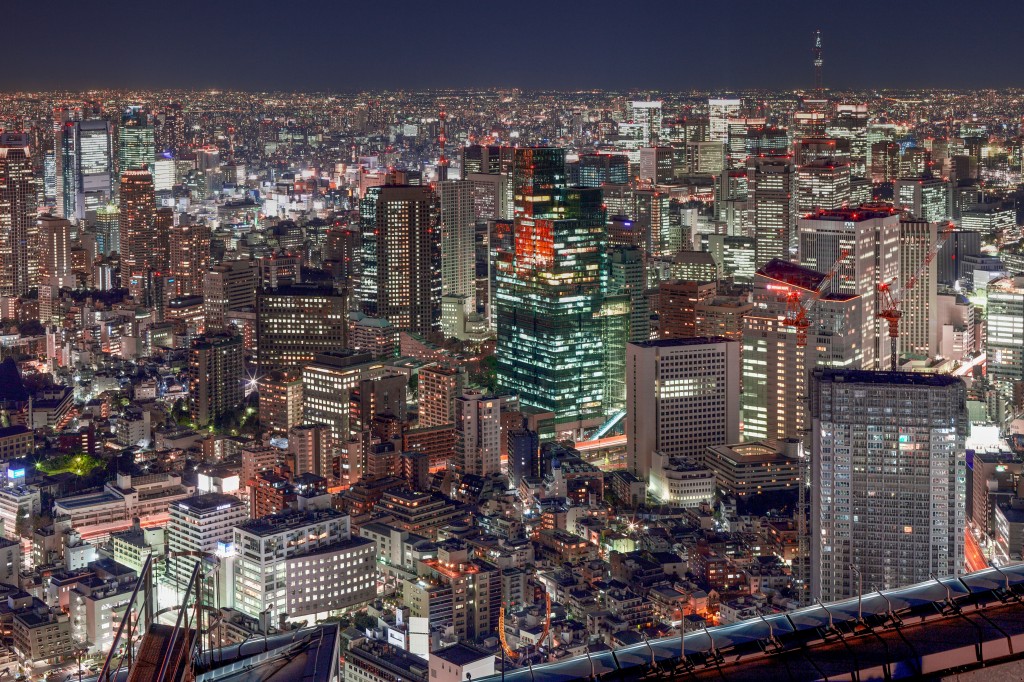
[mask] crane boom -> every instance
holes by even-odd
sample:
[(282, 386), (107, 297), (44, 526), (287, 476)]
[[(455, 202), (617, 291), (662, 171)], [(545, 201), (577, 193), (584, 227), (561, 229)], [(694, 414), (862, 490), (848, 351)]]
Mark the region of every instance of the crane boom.
[(814, 290), (808, 295), (804, 295), (801, 290), (792, 289), (787, 296), (787, 316), (782, 324), (795, 327), (797, 331), (797, 347), (805, 347), (810, 325), (809, 313), (814, 304), (824, 296), (828, 283), (837, 276), (838, 272), (849, 253), (849, 249), (844, 249), (832, 267)]

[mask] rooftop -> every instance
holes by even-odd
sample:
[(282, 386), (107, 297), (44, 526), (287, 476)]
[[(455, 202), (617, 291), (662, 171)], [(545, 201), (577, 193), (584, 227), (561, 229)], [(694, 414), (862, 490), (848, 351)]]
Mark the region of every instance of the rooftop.
[(642, 348), (666, 348), (690, 346), (705, 345), (721, 343), (729, 343), (731, 341), (725, 337), (719, 336), (710, 336), (708, 337), (678, 338), (668, 339), (661, 339), (639, 342), (629, 344)]

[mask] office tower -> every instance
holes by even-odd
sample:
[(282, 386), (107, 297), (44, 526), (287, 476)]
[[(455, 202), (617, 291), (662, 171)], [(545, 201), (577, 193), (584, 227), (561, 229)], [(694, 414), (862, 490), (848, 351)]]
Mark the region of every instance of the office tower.
[(244, 356), (241, 336), (223, 333), (198, 338), (192, 342), (189, 357), (189, 380), (192, 405), (192, 419), (200, 428), (213, 421), (230, 415), (242, 401)]
[(227, 261), (212, 267), (203, 274), (203, 284), (202, 288), (207, 329), (216, 331), (226, 328), (229, 311), (255, 307), (257, 270), (253, 261)]
[(234, 537), (235, 547), (245, 548), (236, 555), (234, 577), (234, 607), (252, 618), (266, 618), (265, 623), (277, 623), (282, 619), (305, 620), (310, 617), (326, 617), (329, 613), (367, 602), (376, 597), (376, 546), (373, 541), (351, 535), (349, 517), (331, 509), (310, 511), (291, 510), (235, 525)]
[(122, 173), (119, 200), (119, 239), (121, 262), (121, 287), (126, 288), (132, 275), (143, 275), (152, 269), (155, 249), (154, 233), (155, 229), (155, 199), (152, 176), (147, 170), (129, 170)]
[(900, 229), (898, 212), (888, 207), (862, 207), (820, 212), (798, 220), (799, 260), (801, 265), (822, 272), (830, 272), (842, 253), (846, 255), (828, 286), (830, 292), (856, 294), (862, 298), (862, 322), (850, 330), (860, 335), (863, 354), (862, 369), (875, 369), (889, 366), (890, 346), (886, 332), (881, 329), (882, 322), (875, 317), (878, 284), (890, 281), (899, 274), (900, 260), (899, 249)]
[(630, 299), (630, 316), (629, 341), (633, 343), (650, 339), (650, 312), (647, 291), (646, 271), (643, 250), (634, 246), (618, 246), (609, 249), (607, 256), (607, 276), (602, 288), (606, 295), (628, 295)]
[(392, 358), (397, 356), (400, 346), (399, 333), (392, 323), (385, 319), (368, 317), (357, 312), (352, 312), (350, 316), (348, 347), (356, 352), (369, 353), (375, 358)]
[[(813, 368), (820, 366), (859, 369), (863, 361), (860, 336), (848, 332), (863, 321), (861, 297), (851, 294), (827, 294), (815, 303), (811, 301), (826, 278), (824, 274), (786, 261), (772, 260), (757, 272), (754, 278), (751, 309), (743, 318), (743, 332), (741, 416), (744, 441), (770, 440), (781, 441), (788, 438), (806, 438), (809, 428), (806, 403), (808, 375)], [(808, 310), (807, 344), (800, 345), (796, 327), (788, 323), (794, 316), (789, 302), (795, 296)]]
[(120, 233), (119, 228), (119, 207), (115, 204), (107, 204), (97, 208), (96, 223), (97, 253), (105, 257), (114, 252), (119, 252)]
[[(437, 192), (440, 198), (441, 293), (444, 301), (456, 306), (468, 314), (476, 311), (475, 270), (475, 215), (473, 199), (473, 182), (466, 180), (446, 180), (437, 184)], [(442, 331), (446, 337), (454, 337), (463, 331), (454, 327), (453, 321), (442, 316)]]
[(579, 157), (579, 187), (599, 188), (605, 184), (627, 184), (630, 179), (628, 155), (614, 154), (594, 153), (596, 154), (584, 154)]
[(774, 258), (789, 260), (794, 234), (796, 202), (796, 171), (788, 156), (775, 157), (751, 157), (747, 164), (747, 185), (748, 207), (754, 233), (756, 254), (755, 259), (756, 267), (761, 267)]
[[(206, 560), (208, 556), (226, 557), (234, 555), (234, 527), (248, 520), (249, 514), (244, 502), (238, 496), (212, 492), (174, 501), (170, 503), (166, 532), (168, 555), (161, 580), (181, 595), (186, 590), (196, 562)], [(231, 571), (218, 571), (220, 580), (226, 580)]]
[(893, 182), (899, 175), (899, 145), (889, 140), (882, 140), (870, 144), (870, 177), (874, 183)]
[(867, 162), (869, 151), (867, 134), (868, 108), (866, 104), (856, 103), (838, 103), (836, 107), (836, 113), (831, 123), (827, 126), (826, 131), (829, 136), (847, 140), (849, 144), (850, 152), (849, 161), (851, 168), (851, 176), (855, 178), (863, 178), (868, 177), (868, 170)]
[(600, 339), (594, 327), (594, 314), (599, 306), (601, 271), (604, 249), (605, 218), (600, 190), (583, 188), (567, 190), (564, 183), (564, 150), (552, 148), (516, 149), (515, 184), (515, 236), (513, 253), (499, 254), (496, 291), (498, 386), (518, 394), (523, 404), (555, 413), (559, 424), (565, 425), (599, 421), (603, 415), (601, 404), (601, 368), (603, 356)]
[(387, 319), (401, 331), (409, 331), (425, 335), (439, 328), (441, 307), (441, 262), (440, 203), (430, 187), (404, 186), (380, 186), (374, 212), (376, 231), (376, 266), (374, 272), (362, 274), (375, 279), (375, 304), (372, 311), (364, 310), (366, 314)]
[(985, 348), (987, 359), (987, 374), (1006, 399), (1019, 394), (1024, 379), (1024, 276), (1003, 277), (988, 283), (987, 291), (987, 304), (985, 312)]
[(741, 101), (737, 99), (717, 99), (713, 98), (708, 100), (709, 133), (708, 138), (710, 142), (720, 143), (724, 144), (728, 142), (728, 120), (739, 116), (741, 109)]
[(847, 164), (825, 159), (816, 159), (802, 165), (797, 170), (797, 211), (802, 214), (814, 212), (820, 209), (838, 209), (849, 204), (851, 195), (850, 176), (850, 168)]
[(641, 181), (656, 184), (671, 183), (674, 179), (674, 149), (670, 147), (660, 146), (656, 147), (645, 147), (640, 150), (639, 176)]
[(323, 478), (328, 481), (333, 481), (335, 477), (333, 469), (333, 452), (330, 446), (330, 430), (326, 425), (314, 424), (302, 424), (290, 428), (287, 433), (288, 437), (288, 448), (293, 464), (293, 475), (297, 477), (309, 473)]
[(720, 222), (725, 223), (726, 233), (731, 234), (741, 233), (745, 229), (747, 221), (748, 195), (747, 173), (745, 168), (741, 170), (724, 170), (714, 178), (714, 203), (715, 219)]
[(55, 138), (57, 150), (57, 207), (59, 214), (68, 219), (84, 220), (87, 213), (109, 203), (113, 197), (113, 169), (110, 124), (103, 120), (67, 121), (60, 128)]
[(633, 192), (634, 209), (633, 214), (635, 228), (645, 236), (645, 247), (648, 253), (656, 255), (671, 255), (683, 248), (681, 241), (681, 231), (678, 226), (673, 226), (670, 213), (671, 203), (670, 195), (666, 192), (652, 189), (640, 189)]
[(895, 180), (893, 193), (895, 206), (910, 212), (916, 217), (929, 222), (938, 221), (948, 221), (952, 216), (951, 196), (949, 182), (936, 178), (902, 178)]
[(696, 308), (699, 303), (709, 300), (717, 294), (717, 279), (709, 281), (669, 280), (658, 283), (659, 326), (658, 338), (692, 338), (696, 336)]
[(707, 446), (737, 442), (739, 435), (739, 396), (740, 384), (739, 343), (721, 337), (702, 337), (689, 339), (668, 339), (628, 345), (626, 360), (627, 413), (626, 418), (627, 451), (626, 467), (629, 472), (645, 480), (664, 475), (654, 471), (656, 452), (664, 461), (676, 456), (701, 461)]
[(153, 127), (133, 119), (130, 123), (121, 125), (118, 129), (118, 169), (123, 174), (126, 170), (145, 169), (154, 172), (156, 157), (156, 146)]
[(960, 378), (947, 375), (826, 369), (816, 369), (811, 379), (810, 406), (812, 422), (811, 595), (827, 602), (854, 596), (859, 585), (888, 589), (958, 574), (963, 570), (965, 517), (965, 442), (969, 426), (966, 404), (966, 388)]
[(324, 269), (332, 273), (336, 281), (340, 284), (350, 286), (355, 284), (359, 273), (359, 231), (350, 228), (332, 227), (327, 231), (321, 253)]
[(357, 434), (363, 431), (371, 431), (375, 428), (374, 420), (379, 417), (386, 417), (393, 421), (403, 422), (407, 420), (407, 390), (408, 380), (405, 375), (393, 372), (387, 372), (371, 377), (360, 377), (349, 391), (349, 434)]
[(454, 401), (454, 420), (456, 435), (456, 460), (458, 468), (464, 473), (486, 477), (501, 471), (501, 400), (492, 396), (486, 396), (478, 391), (466, 391)]
[(420, 369), (418, 387), (419, 402), (418, 427), (423, 428), (438, 427), (455, 423), (455, 399), (462, 395), (466, 379), (466, 373), (458, 369), (439, 365), (431, 365)]
[(293, 428), (303, 422), (303, 384), (301, 370), (296, 369), (274, 370), (257, 378), (255, 383), (258, 396), (259, 418), (261, 428), (279, 436), (284, 436)]
[[(901, 291), (898, 351), (902, 355), (907, 355), (920, 359), (934, 358), (938, 354), (940, 337), (937, 292), (937, 264), (934, 259), (922, 272), (924, 262), (939, 238), (941, 230), (939, 223), (926, 221), (903, 214), (900, 220), (900, 243), (899, 247), (900, 275), (896, 283)], [(917, 274), (917, 279), (912, 288), (906, 289), (907, 284)]]
[(315, 360), (302, 366), (304, 422), (327, 425), (330, 429), (330, 435), (334, 443), (341, 443), (349, 438), (351, 405), (350, 394), (364, 380), (385, 377), (392, 373), (387, 364), (373, 358), (368, 354), (354, 354), (349, 352), (316, 354)]
[[(758, 146), (756, 139), (765, 126), (766, 120), (762, 118), (737, 117), (728, 119), (726, 123), (727, 138), (726, 143), (726, 166), (731, 169), (745, 167), (747, 158), (750, 154), (750, 148)], [(784, 154), (788, 151), (784, 148), (779, 154)]]
[(184, 224), (171, 227), (169, 238), (170, 272), (175, 281), (176, 296), (204, 296), (203, 282), (210, 262), (210, 228), (205, 224)]
[(58, 288), (62, 286), (72, 286), (71, 275), (71, 225), (68, 220), (50, 215), (44, 215), (39, 218), (37, 227), (39, 248), (38, 259), (39, 283)]
[(627, 101), (625, 114), (628, 121), (641, 126), (641, 147), (649, 147), (657, 143), (661, 135), (662, 123), (662, 101)]
[(602, 398), (604, 411), (609, 414), (623, 409), (625, 402), (625, 348), (630, 341), (631, 329), (631, 299), (628, 294), (610, 295), (601, 296), (599, 307), (594, 313), (595, 328), (600, 339), (602, 351), (601, 375), (603, 379)]
[(722, 172), (726, 167), (726, 146), (724, 141), (693, 141), (686, 144), (686, 169), (688, 173), (702, 173), (716, 175)]
[(153, 268), (156, 272), (166, 275), (171, 274), (171, 248), (170, 243), (172, 230), (174, 230), (174, 213), (171, 207), (161, 206), (156, 209), (154, 214), (153, 255)]
[(15, 133), (1, 133), (0, 138), (0, 295), (11, 296), (23, 296), (37, 284), (38, 271), (38, 236), (35, 216), (36, 208), (35, 182), (27, 135)]
[(260, 370), (264, 372), (284, 367), (299, 365), (313, 361), (317, 353), (343, 351), (346, 347), (347, 315), (347, 296), (330, 287), (324, 287), (314, 284), (297, 284), (275, 288), (264, 288), (256, 296), (258, 358)]
[(698, 303), (695, 308), (696, 316), (696, 336), (723, 336), (732, 340), (741, 341), (743, 336), (743, 321), (745, 317), (752, 309), (752, 304), (748, 302), (747, 296), (717, 296)]
[(745, 166), (746, 157), (759, 155), (772, 156), (784, 155), (789, 152), (790, 142), (788, 132), (785, 128), (780, 128), (772, 126), (758, 125), (756, 126), (748, 126), (743, 138), (744, 148), (744, 154), (741, 158), (737, 153), (738, 168), (742, 170)]

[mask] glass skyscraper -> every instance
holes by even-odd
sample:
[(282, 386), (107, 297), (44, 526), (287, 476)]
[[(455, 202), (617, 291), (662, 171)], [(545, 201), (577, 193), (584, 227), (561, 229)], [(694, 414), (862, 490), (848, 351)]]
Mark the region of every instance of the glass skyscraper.
[(600, 189), (566, 187), (564, 150), (552, 148), (516, 149), (514, 170), (515, 216), (512, 252), (499, 256), (496, 294), (498, 383), (501, 388), (518, 394), (522, 404), (555, 413), (558, 424), (568, 428), (599, 423), (604, 414), (604, 357), (601, 320), (596, 316), (601, 306), (600, 286), (605, 236), (605, 213)]

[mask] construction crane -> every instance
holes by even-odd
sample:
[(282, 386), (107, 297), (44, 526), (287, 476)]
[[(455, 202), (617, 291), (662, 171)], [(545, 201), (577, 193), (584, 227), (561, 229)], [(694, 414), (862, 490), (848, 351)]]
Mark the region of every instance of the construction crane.
[(809, 295), (805, 295), (802, 289), (792, 287), (787, 295), (787, 313), (783, 321), (783, 325), (795, 327), (797, 331), (797, 347), (806, 347), (808, 332), (810, 325), (809, 313), (814, 304), (824, 296), (828, 283), (838, 274), (839, 270), (849, 253), (848, 249), (841, 252), (839, 257), (829, 272)]
[(898, 275), (878, 285), (879, 303), (879, 310), (876, 314), (877, 318), (884, 319), (888, 325), (888, 334), (891, 346), (891, 371), (896, 371), (898, 362), (897, 347), (898, 349), (899, 324), (903, 314), (901, 307), (905, 293), (913, 289), (935, 258), (950, 235), (955, 230), (955, 225), (951, 221), (937, 237), (934, 244), (929, 249), (918, 270), (903, 284), (902, 288), (897, 287)]

